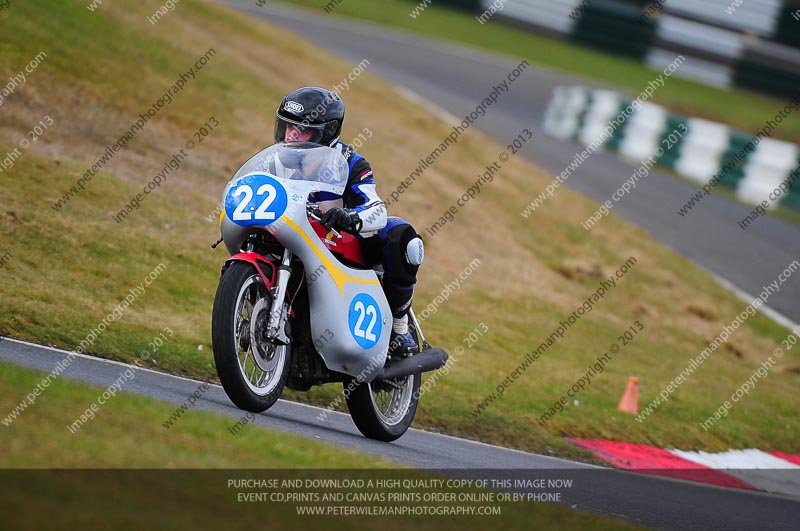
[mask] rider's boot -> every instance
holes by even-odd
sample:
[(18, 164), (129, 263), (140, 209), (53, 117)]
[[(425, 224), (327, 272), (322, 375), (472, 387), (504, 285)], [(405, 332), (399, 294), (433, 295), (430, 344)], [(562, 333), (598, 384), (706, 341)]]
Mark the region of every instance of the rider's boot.
[(389, 352), (392, 356), (406, 357), (418, 352), (419, 348), (415, 339), (409, 330), (408, 323), (408, 313), (401, 317), (393, 319), (392, 331), (390, 335)]

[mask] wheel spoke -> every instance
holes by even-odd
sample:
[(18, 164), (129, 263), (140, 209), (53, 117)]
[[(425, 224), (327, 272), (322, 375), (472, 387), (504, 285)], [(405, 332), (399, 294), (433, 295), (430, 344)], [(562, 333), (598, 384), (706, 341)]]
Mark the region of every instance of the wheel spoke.
[(241, 346), (237, 346), (237, 354), (239, 361), (240, 367), (244, 367), (245, 360), (248, 354), (248, 352), (240, 347)]
[(370, 384), (372, 396), (373, 404), (379, 416), (388, 424), (395, 424), (401, 421), (406, 414), (413, 389), (414, 383), (413, 377), (405, 377), (399, 380), (393, 380), (391, 386), (388, 381), (384, 383), (378, 390)]
[(246, 370), (247, 362), (249, 358), (249, 353), (246, 351), (242, 351), (244, 352), (244, 356), (242, 360), (241, 361), (240, 366), (242, 370), (243, 374), (246, 374)]
[[(251, 333), (260, 334), (260, 330), (265, 324), (271, 300), (263, 285), (259, 283), (258, 276), (254, 274), (246, 278), (241, 286), (235, 307), (234, 320), (235, 351), (239, 367), (240, 375), (246, 385), (254, 392), (260, 395), (266, 394), (274, 388), (277, 380), (284, 371), (285, 359), (280, 359), (284, 353), (274, 353), (280, 358), (269, 361), (260, 356), (259, 352), (261, 347), (251, 341)], [(264, 370), (265, 363), (269, 363), (270, 370)]]
[(376, 403), (383, 414), (388, 414), (388, 409), (386, 405), (387, 398), (389, 398), (389, 393), (383, 390), (381, 390), (374, 394)]
[[(258, 366), (255, 362), (255, 359), (254, 361), (254, 365), (249, 377), (249, 381), (255, 385), (254, 378), (257, 370), (259, 370)], [(253, 357), (257, 354), (253, 353)]]

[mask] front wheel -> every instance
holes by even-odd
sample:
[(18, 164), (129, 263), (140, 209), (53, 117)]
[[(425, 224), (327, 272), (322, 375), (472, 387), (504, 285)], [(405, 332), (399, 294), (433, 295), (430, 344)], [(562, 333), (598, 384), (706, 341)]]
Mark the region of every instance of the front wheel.
[(227, 395), (236, 406), (244, 410), (257, 413), (270, 408), (279, 398), (287, 380), (291, 365), (291, 350), (289, 346), (281, 345), (265, 340), (264, 335), (273, 299), (271, 292), (252, 265), (236, 261), (224, 272), (216, 293), (212, 316), (212, 341), (215, 364), (220, 381)]
[[(421, 374), (417, 373), (406, 377), (390, 380), (358, 383), (354, 378), (344, 382), (345, 396), (349, 412), (356, 426), (365, 437), (386, 442), (394, 441), (403, 435), (411, 425), (418, 405)], [(409, 323), (410, 331), (417, 339), (418, 346), (422, 343), (413, 325)]]

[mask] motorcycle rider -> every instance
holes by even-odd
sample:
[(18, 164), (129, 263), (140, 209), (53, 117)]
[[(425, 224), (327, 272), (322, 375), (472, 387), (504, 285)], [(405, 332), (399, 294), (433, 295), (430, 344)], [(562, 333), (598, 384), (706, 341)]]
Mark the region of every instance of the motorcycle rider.
[(348, 182), (343, 197), (326, 192), (318, 192), (315, 199), (324, 213), (320, 221), (325, 228), (349, 232), (362, 239), (362, 248), (371, 264), (381, 263), (384, 269), (383, 288), (393, 316), (393, 324), (390, 339), (390, 354), (397, 355), (409, 354), (417, 351), (417, 342), (408, 329), (408, 311), (411, 305), (418, 269), (424, 258), (423, 241), (410, 224), (401, 218), (387, 215), (385, 204), (377, 194), (371, 166), (364, 157), (339, 139), (345, 114), (344, 103), (336, 93), (320, 87), (302, 87), (288, 94), (281, 102), (277, 110), (274, 132), (275, 142), (311, 142), (335, 148), (343, 154), (349, 165)]

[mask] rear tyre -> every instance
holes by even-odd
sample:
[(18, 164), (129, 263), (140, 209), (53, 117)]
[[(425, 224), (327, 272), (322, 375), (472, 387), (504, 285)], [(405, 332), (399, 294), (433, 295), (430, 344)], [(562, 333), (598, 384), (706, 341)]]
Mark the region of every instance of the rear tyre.
[[(403, 435), (411, 425), (418, 405), (421, 372), (406, 377), (390, 380), (358, 383), (354, 378), (344, 382), (345, 396), (349, 412), (356, 426), (365, 437), (386, 442), (394, 441)], [(418, 346), (422, 344), (418, 334), (412, 323), (409, 323), (410, 332), (416, 337)]]
[(267, 410), (278, 400), (287, 380), (291, 365), (291, 347), (265, 341), (263, 337), (273, 299), (270, 291), (254, 267), (248, 263), (234, 262), (223, 274), (216, 293), (212, 316), (212, 341), (216, 370), (226, 394), (238, 408), (255, 413)]

